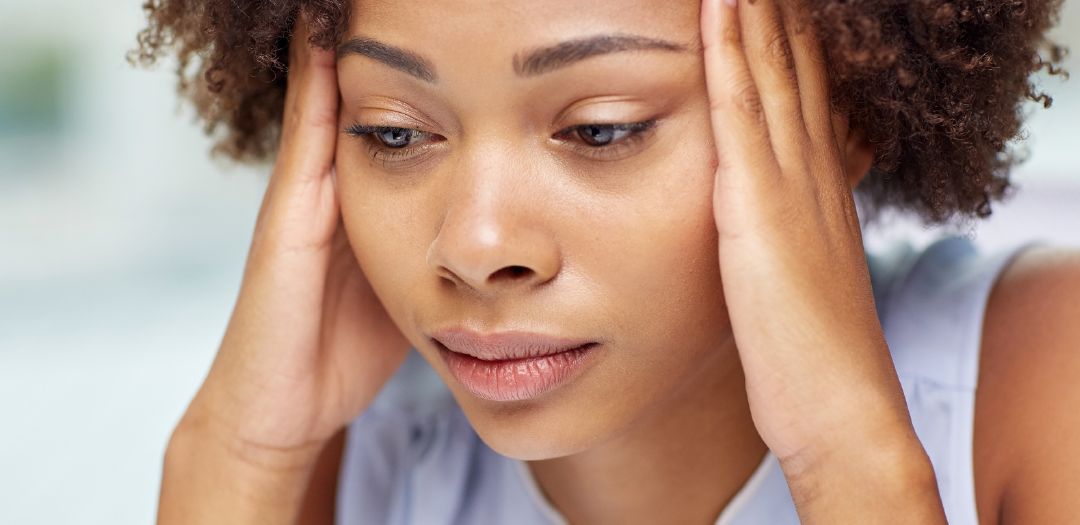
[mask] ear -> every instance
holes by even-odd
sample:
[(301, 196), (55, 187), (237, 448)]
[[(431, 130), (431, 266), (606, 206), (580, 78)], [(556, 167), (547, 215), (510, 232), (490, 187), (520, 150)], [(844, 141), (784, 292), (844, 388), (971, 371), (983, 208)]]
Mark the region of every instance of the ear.
[(862, 129), (849, 129), (846, 143), (845, 168), (849, 187), (854, 190), (868, 173), (873, 163), (875, 152), (875, 147), (866, 137)]
[(834, 114), (833, 124), (838, 143), (839, 150), (844, 153), (844, 164), (847, 181), (850, 189), (854, 190), (867, 174), (874, 160), (875, 147), (867, 138), (863, 130), (856, 128), (851, 128), (845, 115)]

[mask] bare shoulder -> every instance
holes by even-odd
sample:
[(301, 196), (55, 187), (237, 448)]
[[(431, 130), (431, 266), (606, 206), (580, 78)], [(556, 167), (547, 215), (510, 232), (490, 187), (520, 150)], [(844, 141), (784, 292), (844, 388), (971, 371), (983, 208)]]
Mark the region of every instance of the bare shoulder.
[(977, 499), (981, 523), (1080, 523), (1080, 252), (1035, 247), (1021, 254), (1006, 268), (990, 295), (985, 316), (975, 420), (974, 456)]

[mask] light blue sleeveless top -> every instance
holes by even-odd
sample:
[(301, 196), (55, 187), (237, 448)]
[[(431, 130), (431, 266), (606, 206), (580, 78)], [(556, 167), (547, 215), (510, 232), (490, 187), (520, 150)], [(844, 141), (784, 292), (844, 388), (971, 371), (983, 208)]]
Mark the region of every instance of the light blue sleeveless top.
[[(567, 523), (545, 499), (525, 463), (499, 455), (480, 440), (438, 376), (415, 351), (370, 407), (349, 426), (337, 494), (337, 523), (341, 525), (551, 525)], [(920, 254), (905, 245), (868, 259), (879, 317), (906, 397), (914, 428), (933, 464), (948, 520), (952, 525), (977, 525), (972, 460), (974, 406), (984, 310), (991, 288), (1005, 265), (1021, 248), (981, 256), (968, 240), (953, 238), (938, 241)], [(779, 461), (770, 453), (717, 519), (716, 525), (797, 525), (799, 521)]]

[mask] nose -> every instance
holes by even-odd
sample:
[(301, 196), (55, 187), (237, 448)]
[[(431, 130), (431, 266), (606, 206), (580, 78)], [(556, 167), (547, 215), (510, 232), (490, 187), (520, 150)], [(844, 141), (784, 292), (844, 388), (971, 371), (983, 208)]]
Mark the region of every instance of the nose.
[(466, 287), (485, 294), (502, 289), (540, 286), (554, 279), (559, 273), (562, 265), (560, 249), (550, 221), (545, 218), (551, 211), (538, 203), (534, 196), (539, 188), (530, 188), (526, 176), (500, 177), (496, 174), (490, 177), (473, 177), (453, 194), (439, 233), (428, 249), (427, 260), (429, 268), (439, 276), (461, 287)]

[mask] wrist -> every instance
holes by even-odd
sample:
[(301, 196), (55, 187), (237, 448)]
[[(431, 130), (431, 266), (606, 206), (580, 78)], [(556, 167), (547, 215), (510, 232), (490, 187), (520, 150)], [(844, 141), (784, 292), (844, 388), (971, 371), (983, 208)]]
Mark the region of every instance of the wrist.
[(291, 472), (304, 472), (313, 465), (326, 440), (312, 439), (289, 446), (277, 446), (254, 439), (243, 431), (242, 426), (232, 423), (227, 411), (217, 413), (195, 400), (174, 429), (167, 448), (167, 453), (174, 451), (176, 456), (186, 456), (206, 451), (211, 451), (230, 464), (242, 465), (247, 470), (285, 475)]
[(901, 428), (892, 433), (837, 443), (826, 449), (820, 449), (811, 454), (797, 454), (780, 460), (800, 516), (814, 518), (806, 522), (842, 523), (851, 522), (915, 523), (946, 523), (932, 464), (914, 433)]
[(300, 507), (308, 479), (322, 447), (322, 442), (289, 449), (275, 449), (247, 442), (226, 427), (216, 423), (193, 405), (175, 429), (166, 450), (163, 468), (159, 523), (292, 523)]

